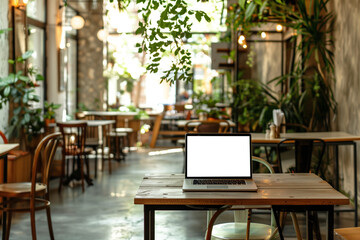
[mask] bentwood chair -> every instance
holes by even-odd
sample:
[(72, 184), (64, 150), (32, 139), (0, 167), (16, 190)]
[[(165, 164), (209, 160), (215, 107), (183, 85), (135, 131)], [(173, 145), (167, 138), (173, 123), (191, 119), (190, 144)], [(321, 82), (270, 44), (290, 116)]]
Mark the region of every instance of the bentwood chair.
[[(9, 239), (11, 226), (12, 214), (14, 212), (30, 212), (31, 222), (32, 239), (36, 239), (35, 211), (46, 209), (48, 225), (51, 240), (54, 236), (51, 219), (49, 195), (49, 172), (61, 135), (60, 133), (53, 133), (42, 139), (36, 148), (33, 160), (31, 182), (11, 183), (0, 184), (0, 197), (7, 199), (0, 206), (1, 210), (5, 211), (8, 215), (6, 230), (6, 239)], [(39, 162), (41, 162), (41, 171), (38, 170)], [(41, 177), (37, 178), (40, 171)]]
[[(278, 143), (276, 148), (277, 154), (277, 167), (280, 172), (307, 173), (314, 173), (319, 175), (321, 167), (322, 160), (324, 155), (326, 144), (322, 139), (284, 139)], [(309, 220), (313, 222), (315, 234), (317, 239), (321, 239), (320, 231), (317, 214), (316, 212), (308, 212)]]
[[(258, 223), (251, 222), (252, 209), (266, 209), (270, 210), (272, 206), (264, 206), (231, 206), (223, 208), (217, 211), (213, 215), (213, 211), (208, 213), (208, 226), (206, 236), (206, 240), (216, 240), (225, 239), (229, 240), (250, 239), (279, 239), (278, 232), (272, 210), (271, 215), (270, 225), (266, 224)], [(226, 210), (234, 210), (234, 218), (235, 222), (230, 222), (218, 224), (214, 225), (216, 219)], [(271, 174), (274, 173), (274, 170), (268, 162), (260, 158), (253, 156), (251, 161), (258, 163), (260, 169), (265, 168), (267, 172)], [(296, 233), (301, 230), (295, 228)], [(293, 225), (297, 227), (297, 222)], [(293, 221), (296, 221), (296, 218), (293, 218)]]
[[(87, 128), (87, 122), (77, 121), (75, 122), (67, 122), (57, 123), (57, 127), (58, 126), (62, 135), (62, 163), (60, 180), (59, 185), (59, 190), (60, 192), (63, 184), (68, 184), (72, 179), (81, 180), (82, 189), (83, 193), (85, 189), (84, 184), (85, 178), (88, 184), (88, 185), (92, 185), (91, 179), (89, 177), (89, 164), (88, 155), (91, 154), (92, 150), (91, 148), (87, 148), (85, 147)], [(74, 159), (73, 160), (73, 172), (69, 177), (69, 161), (65, 162), (70, 158)], [(65, 164), (67, 167), (67, 178), (65, 182), (62, 180), (65, 176)], [(85, 175), (83, 166), (85, 162), (87, 169), (87, 175)], [(77, 163), (77, 168), (75, 171), (75, 159)]]

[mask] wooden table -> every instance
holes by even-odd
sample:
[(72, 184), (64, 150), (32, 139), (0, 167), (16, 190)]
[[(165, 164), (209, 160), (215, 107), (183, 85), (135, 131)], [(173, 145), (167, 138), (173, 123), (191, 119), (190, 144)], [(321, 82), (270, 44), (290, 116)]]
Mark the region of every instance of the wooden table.
[(323, 140), (327, 146), (335, 146), (335, 165), (336, 179), (335, 188), (339, 191), (339, 168), (338, 147), (344, 145), (353, 145), (353, 160), (354, 182), (354, 209), (343, 209), (340, 211), (345, 211), (354, 212), (354, 226), (358, 226), (358, 203), (357, 199), (358, 195), (357, 168), (357, 152), (356, 141), (360, 141), (360, 136), (353, 135), (345, 132), (337, 131), (331, 132), (314, 132), (292, 133), (286, 133), (280, 134), (280, 138), (268, 138), (262, 133), (251, 133), (252, 141), (252, 146), (263, 146), (276, 147), (276, 144), (285, 139), (291, 139), (295, 138), (304, 139), (314, 138)]
[[(144, 205), (144, 239), (155, 239), (155, 211), (160, 210), (203, 210), (216, 209), (228, 205), (272, 205), (276, 217), (278, 222), (279, 210), (292, 211), (315, 211), (313, 210), (326, 211), (328, 214), (328, 239), (333, 239), (334, 217), (334, 205), (345, 205), (349, 204), (349, 199), (334, 189), (326, 182), (319, 177), (313, 174), (296, 173), (294, 174), (254, 174), (253, 177), (258, 187), (258, 192), (183, 192), (182, 189), (184, 178), (184, 174), (173, 174), (149, 175), (144, 178), (134, 199), (135, 204)], [(312, 232), (309, 231), (309, 237), (312, 237)], [(280, 228), (280, 237), (283, 236)]]
[[(187, 122), (192, 121), (190, 120), (177, 120), (176, 124), (179, 128), (180, 127), (184, 128)], [(229, 124), (230, 127), (235, 127), (235, 123), (233, 121), (229, 120), (227, 120)], [(224, 123), (220, 122), (220, 125), (225, 126), (226, 126), (226, 123)], [(201, 124), (199, 123), (194, 123), (194, 125), (191, 124), (189, 125), (196, 126), (196, 124)]]
[[(7, 183), (7, 163), (8, 159), (7, 156), (9, 152), (19, 146), (19, 144), (0, 144), (0, 158), (3, 159), (3, 183)], [(4, 210), (2, 217), (2, 239), (5, 239), (6, 229), (6, 213)], [(5, 197), (2, 201), (6, 201)], [(6, 206), (7, 205), (4, 205), (4, 209)]]

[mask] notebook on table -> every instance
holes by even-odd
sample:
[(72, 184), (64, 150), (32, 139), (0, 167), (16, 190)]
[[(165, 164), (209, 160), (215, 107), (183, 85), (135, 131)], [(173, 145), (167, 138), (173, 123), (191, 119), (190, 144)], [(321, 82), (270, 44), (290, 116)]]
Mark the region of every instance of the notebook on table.
[(183, 186), (183, 191), (257, 191), (257, 187), (255, 183), (252, 179), (251, 142), (251, 134), (206, 134), (188, 133), (185, 137), (185, 178)]

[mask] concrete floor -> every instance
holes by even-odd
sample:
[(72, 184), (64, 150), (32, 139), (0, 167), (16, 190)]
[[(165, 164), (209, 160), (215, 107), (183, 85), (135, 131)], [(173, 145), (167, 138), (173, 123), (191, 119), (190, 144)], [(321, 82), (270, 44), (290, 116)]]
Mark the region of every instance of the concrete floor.
[[(181, 173), (183, 165), (183, 154), (180, 148), (178, 152), (162, 154), (164, 149), (144, 149), (127, 155), (126, 161), (118, 162), (112, 162), (113, 172), (110, 176), (107, 170), (98, 174), (98, 179), (94, 179), (94, 186), (87, 187), (83, 194), (80, 185), (69, 187), (64, 187), (61, 194), (57, 193), (58, 179), (51, 180), (51, 206), (53, 225), (56, 239), (64, 240), (93, 239), (129, 239), (133, 240), (143, 239), (143, 206), (133, 205), (133, 198), (144, 175), (150, 173)], [(172, 239), (176, 240), (187, 239), (204, 239), (206, 227), (206, 212), (202, 211), (190, 212), (160, 212), (156, 214), (156, 239)], [(10, 239), (20, 240), (25, 239), (31, 239), (30, 219), (28, 214), (15, 214), (11, 230)], [(36, 213), (37, 233), (38, 239), (49, 239), (45, 210)], [(353, 226), (353, 213), (342, 213), (335, 216), (336, 227)], [(289, 217), (288, 223), (284, 230), (286, 239), (295, 239), (295, 234)], [(255, 220), (270, 224), (269, 215), (255, 215)], [(227, 212), (219, 222), (231, 220), (232, 214)], [(302, 214), (297, 214), (304, 234), (304, 219)], [(321, 226), (325, 226), (324, 216), (320, 214)], [(150, 157), (149, 151), (159, 153)]]

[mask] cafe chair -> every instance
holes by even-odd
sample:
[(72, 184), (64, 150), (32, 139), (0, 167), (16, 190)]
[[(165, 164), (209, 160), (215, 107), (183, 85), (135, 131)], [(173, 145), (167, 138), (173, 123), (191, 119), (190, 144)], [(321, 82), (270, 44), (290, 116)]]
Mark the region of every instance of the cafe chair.
[[(11, 226), (12, 214), (14, 212), (30, 212), (32, 239), (37, 239), (36, 232), (35, 211), (46, 209), (47, 219), (50, 236), (50, 239), (54, 239), (54, 236), (51, 219), (49, 195), (49, 172), (57, 147), (59, 143), (61, 134), (59, 133), (53, 133), (43, 138), (38, 145), (35, 151), (32, 167), (32, 173), (31, 182), (11, 183), (0, 184), (0, 197), (4, 198), (4, 202), (0, 206), (1, 210), (7, 213), (7, 222), (5, 239), (9, 239)], [(38, 169), (40, 165), (39, 162), (41, 162), (41, 171)], [(41, 172), (41, 176), (37, 175)]]
[[(325, 151), (326, 143), (321, 139), (284, 139), (278, 143), (276, 148), (277, 156), (277, 168), (281, 172), (306, 173), (313, 173), (319, 176), (322, 161)], [(320, 230), (317, 212), (309, 212), (309, 221), (313, 222), (315, 234), (317, 239), (321, 239)], [(294, 154), (294, 158), (290, 157)]]
[[(213, 212), (208, 212), (208, 226), (206, 234), (206, 240), (216, 240), (225, 239), (229, 240), (252, 239), (279, 239), (278, 230), (276, 226), (276, 222), (272, 211), (271, 212), (271, 221), (270, 225), (266, 224), (256, 223), (251, 222), (252, 209), (271, 209), (271, 206), (229, 206), (222, 208), (218, 210), (212, 215)], [(234, 218), (235, 222), (231, 222), (218, 224), (214, 225), (216, 219), (226, 210), (234, 210)], [(272, 167), (268, 162), (260, 158), (253, 156), (251, 161), (258, 163), (260, 168), (265, 168), (270, 174), (274, 173), (274, 169)], [(300, 231), (296, 222), (294, 225), (297, 237)], [(297, 220), (293, 218), (293, 222)]]
[[(63, 184), (68, 184), (72, 179), (81, 180), (82, 189), (83, 193), (85, 189), (84, 184), (84, 180), (87, 180), (88, 185), (92, 185), (92, 181), (89, 176), (89, 164), (88, 155), (91, 154), (92, 150), (91, 148), (87, 148), (85, 147), (87, 128), (87, 122), (78, 121), (76, 122), (67, 122), (57, 123), (57, 127), (58, 126), (62, 135), (62, 160), (61, 173), (59, 185), (59, 191), (60, 193)], [(73, 158), (73, 172), (69, 177), (69, 158)], [(62, 180), (65, 176), (65, 164), (67, 167), (67, 178), (65, 182)], [(84, 162), (87, 168), (87, 174), (85, 175), (83, 167)], [(75, 171), (75, 159), (77, 163), (77, 168)]]
[(193, 120), (186, 122), (186, 123), (184, 127), (185, 132), (189, 132), (208, 133), (226, 133), (230, 130), (230, 125), (228, 121), (226, 120)]

